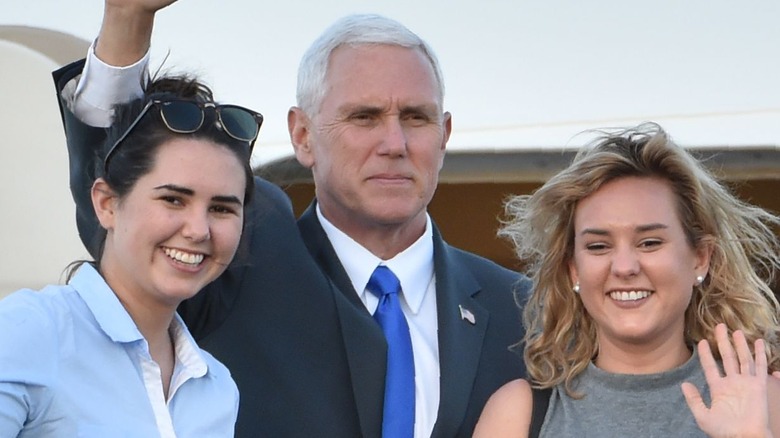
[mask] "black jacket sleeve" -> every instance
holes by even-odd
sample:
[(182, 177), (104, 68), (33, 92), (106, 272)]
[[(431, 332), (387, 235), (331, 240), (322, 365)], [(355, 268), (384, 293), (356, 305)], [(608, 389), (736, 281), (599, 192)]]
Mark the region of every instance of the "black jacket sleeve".
[(92, 206), (90, 192), (95, 179), (97, 166), (102, 162), (106, 130), (102, 128), (91, 127), (81, 122), (70, 110), (67, 105), (61, 97), (62, 91), (68, 82), (81, 74), (86, 60), (82, 59), (56, 70), (53, 74), (60, 111), (66, 135), (69, 160), (69, 173), (71, 193), (76, 205), (76, 219), (79, 235), (81, 240), (93, 258), (98, 259), (101, 230)]

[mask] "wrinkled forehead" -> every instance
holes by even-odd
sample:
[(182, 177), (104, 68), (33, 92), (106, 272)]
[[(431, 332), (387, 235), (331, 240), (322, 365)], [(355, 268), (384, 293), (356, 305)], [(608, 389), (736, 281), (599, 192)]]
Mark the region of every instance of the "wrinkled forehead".
[(441, 107), (443, 98), (441, 88), (433, 64), (423, 51), (417, 47), (408, 47), (384, 44), (361, 44), (359, 45), (342, 45), (331, 53), (325, 77), (325, 96), (334, 95), (377, 99), (392, 98), (418, 101), (419, 104), (431, 101)]

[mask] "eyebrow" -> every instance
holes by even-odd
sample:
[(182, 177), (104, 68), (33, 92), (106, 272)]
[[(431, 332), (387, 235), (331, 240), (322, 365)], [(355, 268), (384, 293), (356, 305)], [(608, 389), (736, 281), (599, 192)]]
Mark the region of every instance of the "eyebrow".
[[(665, 224), (659, 223), (652, 223), (650, 224), (646, 224), (635, 227), (635, 231), (641, 233), (655, 230), (666, 229), (669, 227)], [(592, 234), (602, 236), (608, 235), (610, 234), (607, 230), (595, 228), (586, 228), (581, 231), (580, 235)]]
[[(173, 184), (165, 184), (160, 186), (154, 187), (154, 190), (167, 190), (179, 193), (184, 195), (191, 196), (195, 195), (195, 191), (189, 188), (180, 186)], [(228, 203), (233, 204), (242, 205), (242, 203), (238, 197), (230, 195), (216, 195), (211, 198), (212, 201), (223, 203)]]
[[(384, 112), (386, 108), (382, 105), (364, 104), (346, 104), (340, 108), (340, 112), (344, 114), (359, 113), (380, 114)], [(400, 113), (413, 113), (417, 112), (422, 113), (429, 113), (433, 114), (438, 113), (438, 105), (426, 103), (420, 103), (422, 104), (410, 105), (405, 105), (400, 108)]]
[(433, 113), (435, 114), (439, 112), (439, 108), (438, 105), (429, 104), (423, 103), (424, 104), (412, 105), (408, 105), (401, 108), (401, 113), (412, 112)]
[(378, 105), (371, 105), (361, 104), (355, 105), (349, 104), (342, 107), (342, 111), (346, 113), (359, 112), (382, 112), (383, 110), (382, 106)]

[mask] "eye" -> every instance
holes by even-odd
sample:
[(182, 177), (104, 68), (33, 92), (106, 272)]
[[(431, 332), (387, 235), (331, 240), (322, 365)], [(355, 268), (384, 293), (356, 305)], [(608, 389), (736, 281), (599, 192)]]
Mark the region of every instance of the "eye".
[(238, 209), (235, 208), (229, 205), (217, 204), (210, 207), (210, 211), (222, 215), (238, 215)]
[(412, 126), (422, 126), (430, 123), (431, 119), (427, 114), (423, 112), (414, 111), (412, 112), (408, 112), (402, 115), (402, 120)]
[(639, 244), (639, 247), (645, 249), (654, 249), (660, 246), (663, 242), (659, 239), (644, 239), (646, 240), (642, 240)]
[(184, 203), (183, 199), (177, 196), (171, 195), (165, 195), (158, 198), (162, 201), (168, 204), (175, 206), (180, 206), (184, 205)]
[(585, 244), (585, 249), (589, 252), (593, 253), (598, 254), (606, 252), (609, 248), (608, 244), (604, 242), (591, 242)]
[(350, 122), (355, 124), (359, 126), (371, 126), (375, 123), (377, 118), (376, 114), (368, 112), (359, 112), (351, 114), (348, 118)]

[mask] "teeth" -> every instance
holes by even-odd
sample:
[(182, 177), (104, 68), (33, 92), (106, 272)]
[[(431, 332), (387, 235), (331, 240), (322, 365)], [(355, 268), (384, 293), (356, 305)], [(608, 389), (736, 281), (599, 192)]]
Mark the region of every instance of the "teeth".
[(622, 292), (612, 292), (609, 294), (612, 299), (619, 301), (633, 301), (646, 298), (652, 293), (648, 291), (624, 291)]
[(196, 265), (202, 262), (204, 258), (204, 254), (196, 254), (188, 253), (174, 249), (168, 248), (164, 248), (164, 252), (171, 258), (182, 263)]

